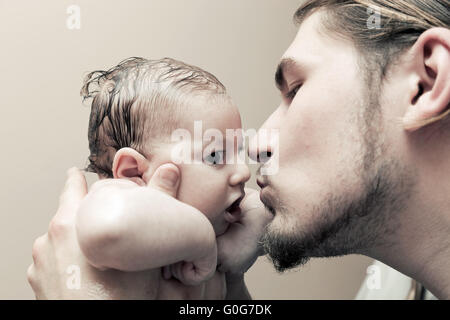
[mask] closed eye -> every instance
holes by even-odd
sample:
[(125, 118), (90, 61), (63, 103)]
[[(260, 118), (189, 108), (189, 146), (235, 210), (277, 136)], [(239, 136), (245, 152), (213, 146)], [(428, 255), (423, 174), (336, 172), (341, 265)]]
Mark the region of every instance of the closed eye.
[(284, 95), (285, 98), (290, 101), (294, 99), (299, 89), (301, 88), (302, 84), (301, 84), (299, 85), (298, 85), (293, 88), (285, 94)]

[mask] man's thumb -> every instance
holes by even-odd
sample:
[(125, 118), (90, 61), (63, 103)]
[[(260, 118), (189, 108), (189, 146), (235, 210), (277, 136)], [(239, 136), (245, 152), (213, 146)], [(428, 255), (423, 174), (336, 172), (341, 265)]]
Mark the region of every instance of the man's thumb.
[(157, 168), (157, 169), (151, 178), (147, 186), (151, 188), (157, 189), (171, 196), (176, 198), (180, 182), (180, 172), (177, 166), (170, 163), (166, 163)]

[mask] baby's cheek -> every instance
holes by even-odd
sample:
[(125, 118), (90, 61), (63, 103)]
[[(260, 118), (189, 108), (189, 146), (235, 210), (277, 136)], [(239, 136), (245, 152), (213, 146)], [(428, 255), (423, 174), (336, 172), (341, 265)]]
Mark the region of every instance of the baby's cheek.
[(212, 189), (204, 188), (196, 197), (197, 202), (198, 204), (197, 208), (205, 214), (212, 222), (215, 221), (223, 210), (223, 208), (225, 205), (222, 200), (222, 195), (219, 193), (215, 193)]
[(178, 200), (190, 205), (203, 212), (204, 208), (204, 203), (202, 203), (200, 193), (201, 195), (201, 191), (197, 186), (193, 185), (189, 186), (184, 183), (180, 186), (180, 188), (178, 194)]
[(219, 170), (213, 167), (205, 165), (186, 164), (180, 166), (181, 176), (181, 182), (178, 194), (179, 200), (192, 206), (201, 211), (211, 222), (214, 228), (222, 229), (223, 212), (227, 203), (227, 193), (228, 187), (225, 170)]
[(217, 196), (206, 186), (202, 184), (202, 178), (197, 178), (196, 180), (192, 179), (190, 183), (188, 179), (183, 179), (179, 189), (177, 198), (181, 201), (194, 207), (199, 210), (205, 214), (209, 214), (212, 213), (215, 206), (215, 200), (217, 200)]
[(178, 192), (177, 198), (181, 201), (195, 207), (200, 210), (199, 206), (201, 203), (201, 193), (204, 192), (202, 185), (202, 175), (198, 173), (198, 170), (195, 170), (197, 165), (193, 164), (180, 164), (179, 167), (181, 175), (181, 181)]

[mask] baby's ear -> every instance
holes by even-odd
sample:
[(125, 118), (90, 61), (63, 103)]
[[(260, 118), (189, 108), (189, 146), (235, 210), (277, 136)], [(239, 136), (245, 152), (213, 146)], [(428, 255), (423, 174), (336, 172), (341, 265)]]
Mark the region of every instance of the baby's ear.
[(135, 150), (131, 148), (126, 147), (119, 150), (115, 153), (113, 164), (112, 171), (114, 178), (118, 178), (127, 179), (132, 181), (141, 186), (145, 186), (146, 184), (143, 179), (143, 175), (147, 170), (149, 166), (149, 161), (141, 154)]

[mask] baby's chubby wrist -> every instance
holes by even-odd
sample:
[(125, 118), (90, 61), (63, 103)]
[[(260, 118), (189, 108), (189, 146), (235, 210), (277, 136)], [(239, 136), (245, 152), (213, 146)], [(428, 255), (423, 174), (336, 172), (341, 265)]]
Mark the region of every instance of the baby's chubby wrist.
[(185, 239), (193, 242), (191, 246), (194, 249), (195, 253), (190, 254), (185, 258), (188, 259), (193, 257), (196, 258), (202, 258), (214, 256), (217, 262), (217, 252), (216, 235), (213, 227), (210, 221), (206, 218), (204, 214), (193, 207), (188, 219), (185, 221), (183, 223), (187, 229), (192, 230), (188, 233), (191, 235), (190, 239)]

